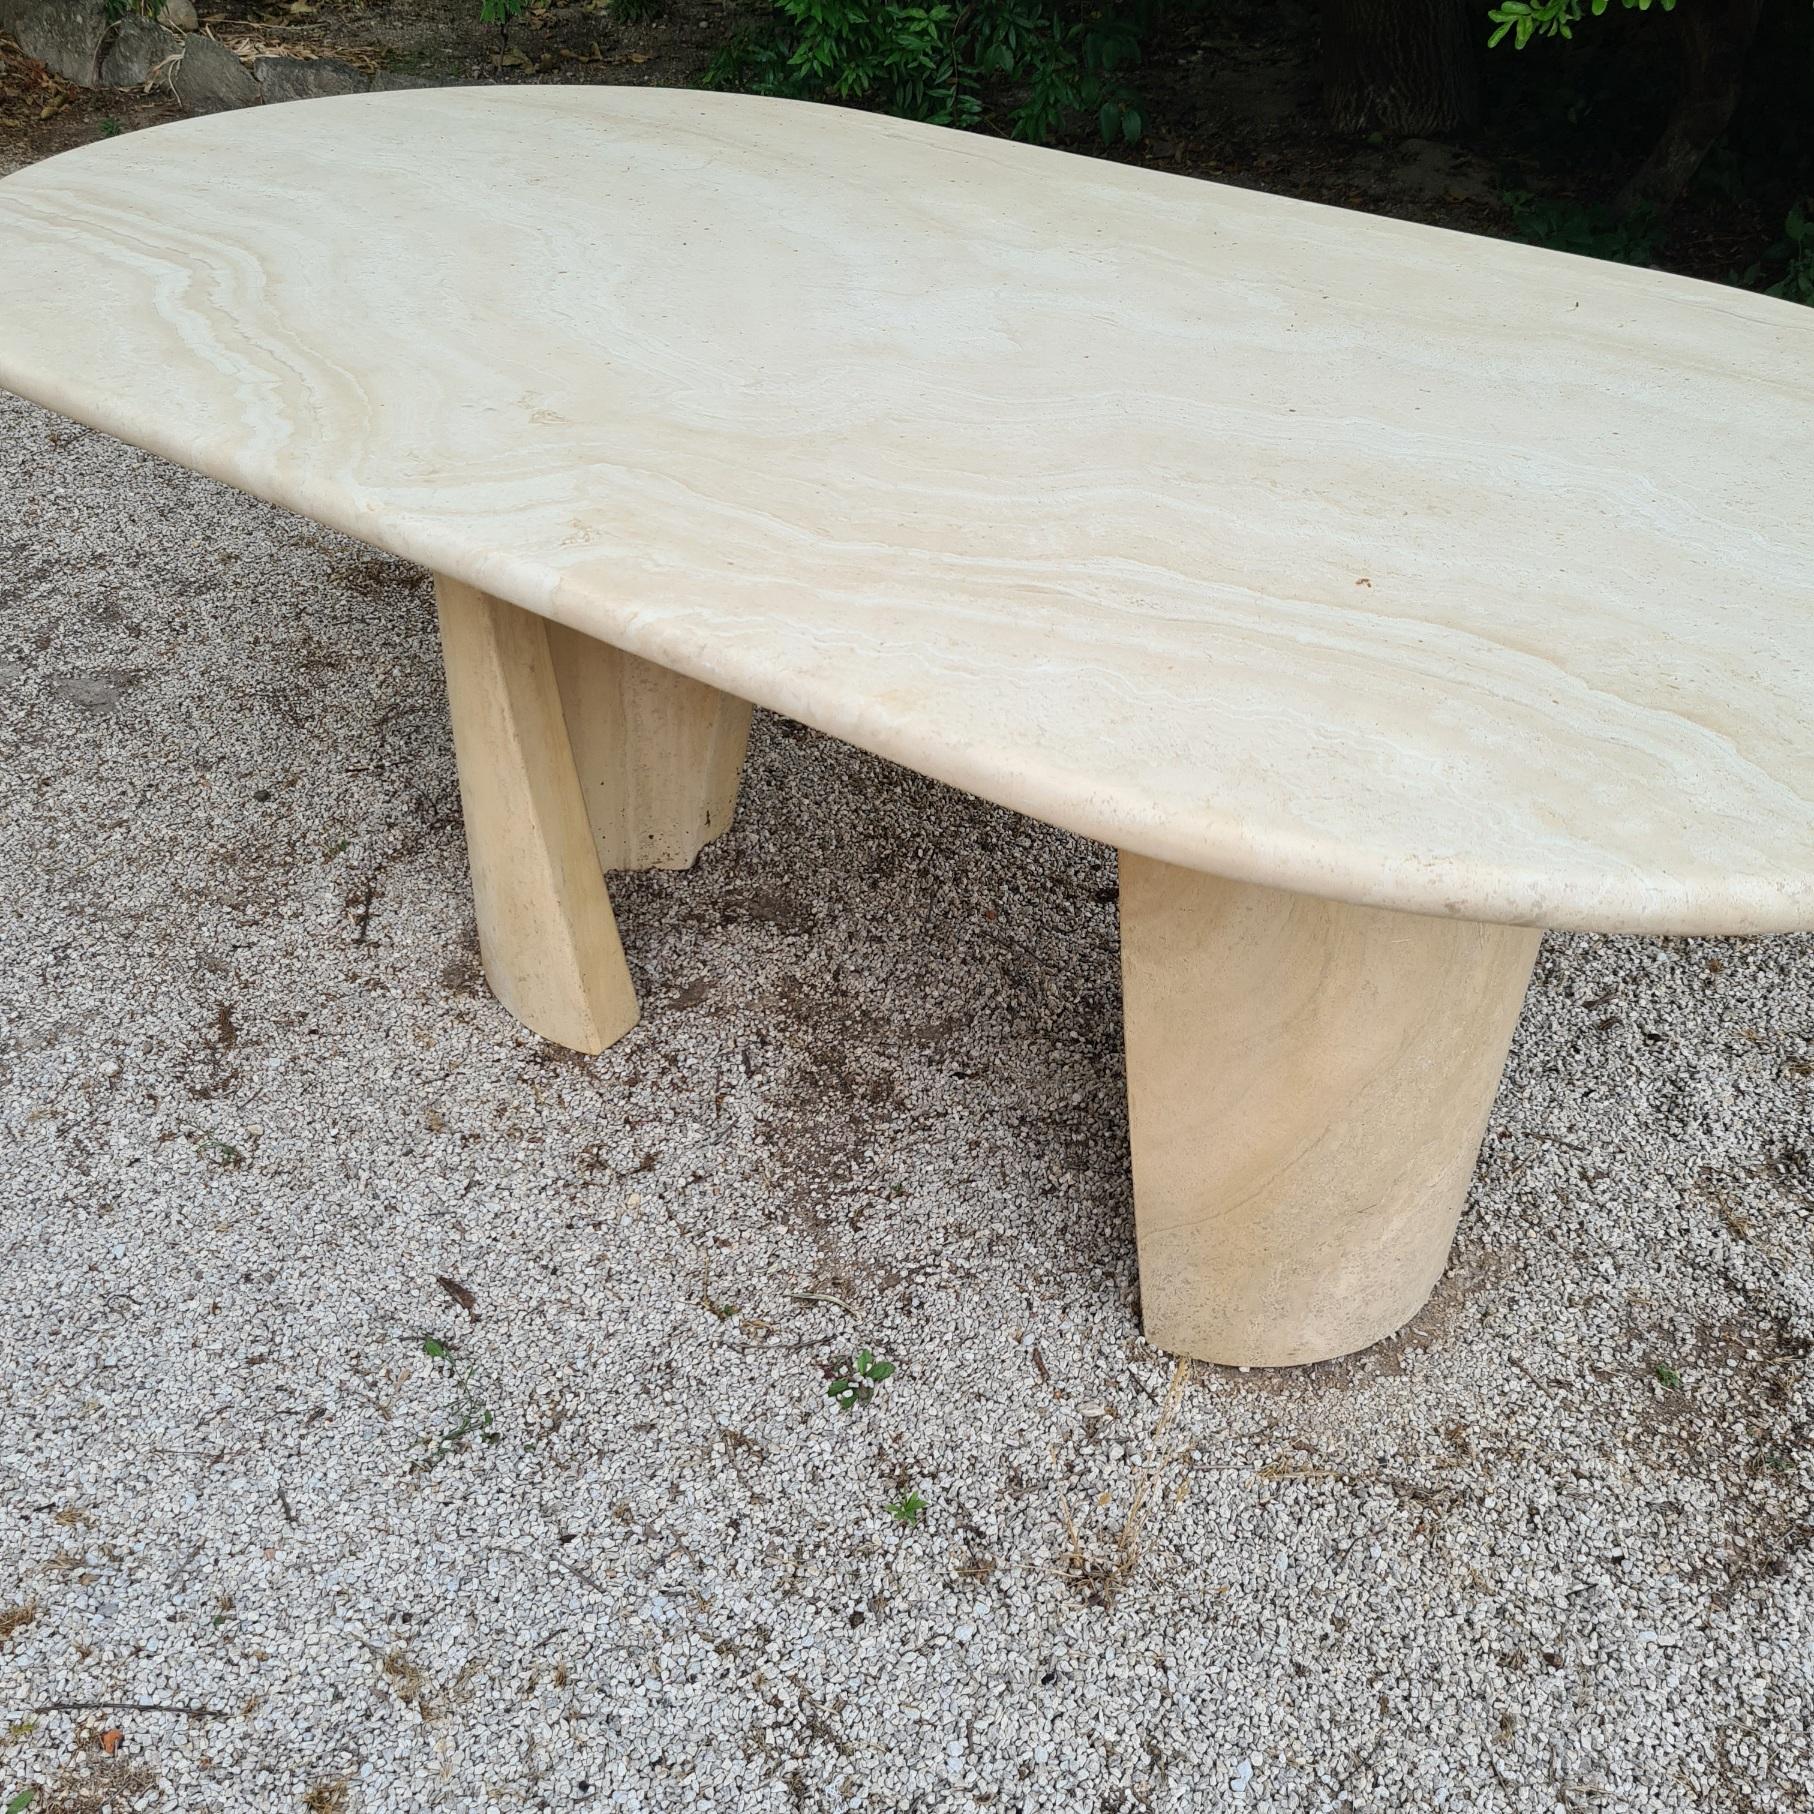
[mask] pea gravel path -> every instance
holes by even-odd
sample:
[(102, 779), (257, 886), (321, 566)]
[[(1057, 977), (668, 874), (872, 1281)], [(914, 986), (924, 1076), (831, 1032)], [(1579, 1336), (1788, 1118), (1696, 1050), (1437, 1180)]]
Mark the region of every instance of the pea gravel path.
[[(1814, 941), (1548, 941), (1448, 1280), (1410, 1332), (1366, 1356), (1289, 1375), (1174, 1369), (1139, 1336), (1124, 1145), (1112, 857), (775, 719), (759, 719), (738, 826), (688, 874), (623, 877), (613, 886), (647, 1018), (611, 1053), (585, 1060), (536, 1042), (493, 1005), (480, 980), (429, 592), (421, 573), (7, 399), (0, 404), (0, 1802), (32, 1785), (41, 1810), (571, 1810), (1716, 1810), (1768, 1814), (1814, 1807), (1814, 1468), (1808, 1361), (1814, 1328)], [(822, 1368), (864, 1345), (899, 1366), (867, 1405), (840, 1412)]]

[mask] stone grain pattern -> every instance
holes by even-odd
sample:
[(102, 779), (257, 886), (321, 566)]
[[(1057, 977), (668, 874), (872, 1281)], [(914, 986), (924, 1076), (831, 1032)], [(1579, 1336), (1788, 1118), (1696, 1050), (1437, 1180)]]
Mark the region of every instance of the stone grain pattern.
[[(1814, 935), (1743, 941), (1547, 937), (1447, 1281), (1404, 1337), (1354, 1358), (1287, 1373), (1198, 1367), (1160, 1434), (1173, 1364), (1141, 1340), (1128, 1229), (1112, 854), (759, 712), (735, 825), (688, 872), (614, 876), (616, 911), (649, 1014), (599, 1057), (562, 1054), (519, 1030), (479, 981), (456, 768), (426, 574), (0, 395), (0, 1619), (33, 1609), (0, 1648), (0, 1803), (37, 1784), (36, 1814), (98, 1806), (69, 1781), (117, 1726), (140, 1814), (829, 1814), (1587, 1814), (1802, 1814), (1814, 1797)], [(839, 1411), (820, 1366), (866, 1346), (899, 1366), (869, 1405)], [(205, 1706), (221, 1716), (31, 1710), (80, 1699)], [(1113, 1603), (1104, 1605), (1136, 1494), (1149, 1512)], [(439, 1443), (482, 1405), (499, 1440)], [(929, 1508), (915, 1527), (886, 1510), (910, 1490)]]
[(1289, 1366), (1357, 1351), (1403, 1327), (1425, 1304), (1444, 1269), (1539, 946), (1536, 931), (1350, 907), (1236, 884), (1123, 854), (1119, 872), (1130, 1134), (1144, 1333), (1152, 1344), (1199, 1358), (1243, 1365)]
[(1790, 305), (1732, 290), (838, 110), (679, 92), (551, 88), (329, 99), (306, 111), (189, 122), (50, 159), (0, 186), (0, 382), (41, 403), (628, 650), (1014, 808), (1179, 866), (1368, 905), (1534, 925), (1683, 932), (1814, 926), (1814, 516), (1814, 321)]

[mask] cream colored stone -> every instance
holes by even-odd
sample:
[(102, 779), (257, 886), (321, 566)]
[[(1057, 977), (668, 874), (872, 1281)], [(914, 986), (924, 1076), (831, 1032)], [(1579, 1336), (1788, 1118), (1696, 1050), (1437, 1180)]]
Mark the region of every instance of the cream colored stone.
[(549, 86), (352, 97), (190, 121), (79, 148), (0, 181), (0, 381), (25, 395), (655, 662), (1021, 810), (1173, 864), (1314, 895), (1462, 918), (1612, 929), (1732, 932), (1814, 927), (1814, 312), (1737, 290), (853, 112), (711, 94)]
[(750, 705), (558, 624), (548, 625), (549, 642), (575, 762), (601, 865), (606, 870), (689, 868), (705, 844), (730, 828), (751, 721)]
[(1355, 907), (1208, 877), (1122, 852), (1120, 879), (1129, 1110), (1144, 1327), (1157, 1346), (1219, 1363), (1275, 1366), (1325, 1359), (1364, 1347), (1397, 1329), (1424, 1304), (1444, 1267), (1539, 942), (1539, 932)]
[(437, 603), (480, 943), (486, 977), (502, 1004), (535, 1032), (575, 1050), (598, 1053), (637, 1023), (638, 1009), (582, 803), (544, 620), (445, 577), (437, 582)]
[(439, 593), (486, 971), (511, 1010), (552, 1039), (596, 1051), (637, 1013), (597, 862), (683, 864), (728, 821), (751, 700), (934, 776), (1122, 848), (1131, 1119), (1144, 1296), (1153, 1339), (1213, 1359), (1288, 1363), (1362, 1346), (1411, 1315), (1440, 1271), (1541, 926), (1730, 933), (1814, 928), (1814, 315), (1767, 297), (846, 111), (690, 92), (544, 87), (363, 96), (189, 122), (86, 146), (0, 181), (0, 382), (34, 400), (447, 574)]

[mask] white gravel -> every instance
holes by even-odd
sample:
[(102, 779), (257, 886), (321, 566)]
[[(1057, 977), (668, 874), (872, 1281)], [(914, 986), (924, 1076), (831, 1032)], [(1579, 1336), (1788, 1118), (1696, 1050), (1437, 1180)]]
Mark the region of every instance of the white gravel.
[[(377, 1811), (577, 1808), (791, 1810), (1798, 1810), (1814, 1805), (1814, 1245), (1814, 941), (1548, 941), (1448, 1280), (1410, 1332), (1364, 1357), (1285, 1375), (1197, 1369), (1163, 1420), (1172, 1367), (1139, 1338), (1127, 1181), (1111, 856), (774, 719), (759, 720), (738, 826), (690, 872), (613, 882), (645, 1022), (596, 1060), (540, 1045), (493, 1004), (479, 979), (430, 599), (420, 573), (17, 403), (0, 402), (0, 1802), (33, 1785), (45, 1809)], [(899, 1366), (866, 1406), (836, 1408), (821, 1363), (865, 1345)]]

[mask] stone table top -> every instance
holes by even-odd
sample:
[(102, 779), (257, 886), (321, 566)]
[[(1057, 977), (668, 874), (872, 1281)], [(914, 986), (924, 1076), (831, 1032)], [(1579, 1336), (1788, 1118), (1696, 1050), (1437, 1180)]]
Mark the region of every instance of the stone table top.
[(998, 802), (1147, 855), (1235, 878), (1411, 911), (1571, 927), (1722, 933), (1814, 927), (1814, 311), (1732, 289), (843, 110), (679, 91), (548, 86), (355, 96), (188, 121), (80, 148), (0, 181), (0, 383), (82, 422)]

